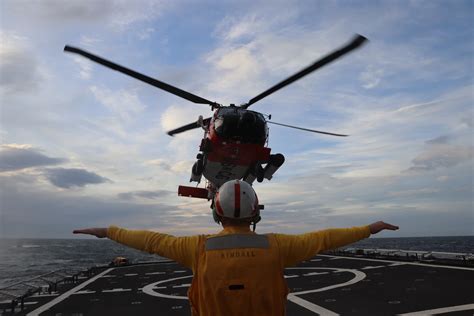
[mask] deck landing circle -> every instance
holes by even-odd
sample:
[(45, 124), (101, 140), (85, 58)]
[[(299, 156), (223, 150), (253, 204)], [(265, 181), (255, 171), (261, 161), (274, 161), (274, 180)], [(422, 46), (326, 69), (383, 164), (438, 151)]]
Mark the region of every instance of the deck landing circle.
[[(362, 280), (366, 277), (366, 274), (358, 270), (352, 269), (346, 269), (326, 267), (297, 267), (293, 268), (287, 268), (287, 270), (332, 270), (335, 272), (348, 272), (354, 274), (354, 276), (351, 280), (341, 283), (328, 286), (321, 288), (311, 289), (290, 293), (288, 297), (289, 300), (293, 301), (292, 299), (295, 295), (312, 293), (317, 292), (321, 292), (337, 288), (342, 287), (356, 283)], [(156, 291), (156, 287), (161, 284), (183, 279), (192, 278), (192, 274), (187, 276), (177, 277), (158, 281), (147, 285), (143, 287), (142, 292), (149, 295), (163, 298), (174, 299), (188, 299), (187, 296), (172, 295), (161, 293)], [(304, 277), (310, 277), (309, 276), (302, 276)]]

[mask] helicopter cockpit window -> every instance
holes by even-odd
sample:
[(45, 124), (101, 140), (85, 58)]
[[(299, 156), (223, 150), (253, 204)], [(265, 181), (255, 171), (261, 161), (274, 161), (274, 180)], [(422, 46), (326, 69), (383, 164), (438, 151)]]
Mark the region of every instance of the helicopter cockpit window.
[(217, 134), (224, 139), (237, 140), (246, 143), (253, 143), (264, 144), (266, 139), (267, 131), (266, 123), (264, 118), (261, 114), (251, 111), (232, 108), (221, 108), (218, 113), (214, 123), (214, 127)]

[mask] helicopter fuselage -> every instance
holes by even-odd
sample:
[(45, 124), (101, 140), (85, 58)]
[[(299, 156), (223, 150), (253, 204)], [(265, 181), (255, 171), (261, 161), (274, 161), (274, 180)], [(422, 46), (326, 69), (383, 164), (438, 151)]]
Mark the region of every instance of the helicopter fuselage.
[[(261, 182), (265, 178), (270, 179), (274, 172), (281, 164), (277, 166), (271, 174), (265, 174), (265, 170), (261, 165), (268, 164), (272, 160), (271, 149), (265, 146), (268, 138), (268, 128), (264, 116), (260, 113), (233, 106), (219, 108), (214, 114), (207, 126), (204, 126), (205, 134), (201, 144), (197, 162), (193, 166), (191, 177), (191, 181), (200, 182), (202, 175), (208, 180), (208, 198), (212, 198), (215, 190), (228, 180), (241, 179), (250, 183), (256, 179)], [(195, 196), (204, 198), (204, 194), (199, 194)], [(187, 196), (194, 196), (187, 191)]]
[(257, 164), (267, 163), (270, 155), (270, 148), (265, 147), (268, 137), (268, 129), (265, 118), (260, 113), (233, 106), (219, 108), (215, 113), (210, 122), (203, 141), (204, 146), (199, 147), (205, 157), (203, 174), (206, 179), (211, 182), (217, 187), (230, 180), (237, 179), (241, 179), (253, 172), (252, 168)]

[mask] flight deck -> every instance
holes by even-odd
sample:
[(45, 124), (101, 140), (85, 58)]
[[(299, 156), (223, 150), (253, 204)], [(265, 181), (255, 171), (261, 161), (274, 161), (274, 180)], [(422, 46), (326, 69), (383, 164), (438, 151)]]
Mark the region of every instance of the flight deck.
[[(285, 269), (285, 278), (290, 289), (287, 305), (287, 315), (458, 315), (474, 315), (474, 268), (405, 261), (378, 259), (359, 256), (318, 255), (312, 259), (304, 262), (296, 267)], [(97, 268), (94, 276), (63, 285), (57, 292), (35, 294), (25, 298), (22, 311), (18, 306), (13, 311), (5, 306), (0, 315), (47, 315), (58, 316), (75, 315), (190, 315), (190, 308), (186, 294), (192, 279), (191, 271), (170, 260), (152, 263), (135, 264), (126, 266)]]

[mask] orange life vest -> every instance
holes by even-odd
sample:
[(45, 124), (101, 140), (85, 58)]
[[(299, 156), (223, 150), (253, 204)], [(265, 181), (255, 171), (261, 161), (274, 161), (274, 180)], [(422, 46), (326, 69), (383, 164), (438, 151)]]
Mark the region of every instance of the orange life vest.
[(190, 299), (191, 307), (193, 316), (217, 316), (221, 315), (230, 316), (236, 315), (245, 316), (285, 315), (286, 297), (288, 293), (288, 288), (283, 273), (283, 266), (274, 234), (262, 235), (251, 233), (245, 234), (231, 234), (208, 237), (203, 236), (200, 240), (194, 269), (194, 277), (188, 294)]

